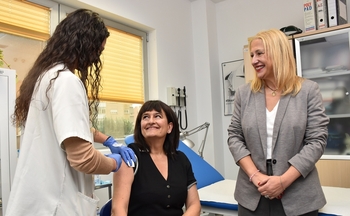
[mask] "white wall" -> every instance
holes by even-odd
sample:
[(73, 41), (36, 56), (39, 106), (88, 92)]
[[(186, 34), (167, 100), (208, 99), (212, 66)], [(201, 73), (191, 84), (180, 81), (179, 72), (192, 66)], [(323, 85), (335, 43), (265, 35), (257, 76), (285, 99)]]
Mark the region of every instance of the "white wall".
[[(221, 133), (221, 113), (215, 116), (217, 127), (213, 122), (213, 110), (221, 110), (220, 96), (215, 93), (216, 89), (211, 87), (214, 79), (213, 85), (218, 86), (221, 78), (216, 76), (212, 79), (211, 71), (219, 67), (217, 55), (216, 23), (208, 20), (215, 20), (215, 4), (209, 0), (192, 2), (188, 0), (141, 0), (119, 1), (103, 0), (99, 1), (91, 0), (54, 0), (72, 7), (86, 7), (94, 10), (111, 19), (144, 29), (149, 33), (148, 51), (149, 55), (149, 99), (159, 99), (166, 102), (167, 98), (166, 91), (167, 87), (178, 87), (182, 88), (186, 85), (187, 100), (188, 130), (197, 127), (207, 121), (211, 123), (207, 138), (207, 145), (204, 154), (205, 158), (213, 165), (215, 164), (213, 152), (217, 150), (213, 148), (213, 127)], [(196, 144), (193, 150), (197, 151), (204, 134), (204, 130), (190, 137)]]
[[(238, 168), (235, 164), (227, 146), (227, 128), (230, 122), (230, 116), (223, 116), (223, 95), (221, 63), (243, 58), (242, 48), (247, 42), (247, 38), (262, 30), (272, 28), (279, 28), (290, 25), (294, 25), (302, 29), (304, 28), (303, 17), (303, 0), (283, 0), (279, 1), (273, 0), (256, 1), (250, 0), (159, 0), (126, 0), (122, 1), (108, 0), (55, 0), (72, 6), (91, 7), (100, 13), (120, 22), (139, 27), (149, 32), (149, 85), (150, 99), (159, 99), (166, 102), (166, 87), (181, 87), (186, 86), (189, 130), (207, 121), (211, 124), (209, 128), (204, 157), (208, 162), (214, 166), (227, 178), (236, 178)], [(200, 132), (191, 136), (197, 145), (193, 148), (196, 152), (204, 134)]]
[[(279, 1), (271, 0), (258, 1), (248, 0), (226, 0), (216, 5), (216, 9), (217, 29), (218, 39), (219, 61), (220, 63), (239, 59), (243, 59), (243, 47), (247, 42), (247, 38), (253, 36), (259, 31), (274, 28), (280, 29), (281, 28), (290, 25), (296, 26), (303, 30), (304, 30), (303, 8), (303, 0), (295, 0), (291, 1), (283, 0)], [(228, 149), (226, 141), (228, 136), (227, 133), (227, 128), (230, 123), (230, 116), (222, 116), (223, 129), (221, 134), (215, 134), (215, 137), (220, 136), (224, 137), (225, 152), (224, 156), (218, 155), (214, 155), (224, 159), (224, 174), (226, 178), (236, 179), (238, 168), (235, 164), (232, 156)]]

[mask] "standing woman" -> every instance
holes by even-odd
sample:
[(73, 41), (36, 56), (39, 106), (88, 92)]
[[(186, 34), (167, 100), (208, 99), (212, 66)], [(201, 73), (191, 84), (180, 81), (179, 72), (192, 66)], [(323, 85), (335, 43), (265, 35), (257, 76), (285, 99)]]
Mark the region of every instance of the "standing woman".
[[(121, 156), (117, 152), (121, 153), (121, 148), (113, 147), (111, 143), (105, 141), (111, 138), (97, 131), (91, 132), (91, 123), (96, 118), (99, 99), (98, 95), (100, 86), (100, 73), (102, 66), (100, 55), (104, 48), (109, 33), (100, 16), (95, 12), (84, 9), (79, 9), (69, 14), (57, 27), (54, 33), (28, 73), (20, 88), (20, 93), (16, 101), (14, 117), (14, 123), (22, 128), (20, 154), (6, 212), (7, 216), (89, 216), (96, 215), (96, 208), (99, 200), (93, 195), (94, 187), (93, 174), (106, 174), (117, 171), (121, 164)], [(106, 157), (93, 147), (93, 141), (103, 143), (109, 147), (113, 153)], [(90, 98), (88, 102), (88, 89)]]
[(157, 100), (152, 100), (144, 103), (139, 112), (135, 124), (134, 135), (135, 143), (127, 145), (133, 149), (138, 158), (138, 167), (134, 176), (133, 169), (129, 168), (123, 162), (119, 171), (114, 173), (113, 184), (112, 216), (199, 216), (201, 207), (195, 179), (190, 162), (184, 153), (177, 150), (179, 143), (179, 133), (180, 135), (178, 120), (173, 110), (167, 105), (161, 101)]
[(322, 155), (326, 145), (328, 131), (327, 127), (329, 120), (325, 113), (321, 94), (317, 83), (297, 76), (295, 61), (288, 39), (280, 30), (272, 29), (258, 33), (249, 42), (252, 64), (255, 69), (255, 77), (251, 83), (239, 87), (236, 93), (233, 115), (228, 130), (228, 145), (236, 163), (240, 167), (237, 179), (237, 183), (234, 195), (239, 205), (238, 212), (239, 216), (262, 215), (274, 215), (278, 216), (289, 215), (300, 215), (317, 216), (319, 211), (326, 203), (315, 165)]

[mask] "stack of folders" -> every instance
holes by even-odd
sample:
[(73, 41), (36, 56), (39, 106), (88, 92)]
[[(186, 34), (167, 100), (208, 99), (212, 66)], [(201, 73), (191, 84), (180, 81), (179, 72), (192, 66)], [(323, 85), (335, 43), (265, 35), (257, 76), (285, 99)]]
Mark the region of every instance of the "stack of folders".
[(348, 23), (347, 6), (347, 0), (304, 0), (304, 16), (305, 32), (313, 31), (319, 29), (323, 29), (329, 27), (340, 25)]

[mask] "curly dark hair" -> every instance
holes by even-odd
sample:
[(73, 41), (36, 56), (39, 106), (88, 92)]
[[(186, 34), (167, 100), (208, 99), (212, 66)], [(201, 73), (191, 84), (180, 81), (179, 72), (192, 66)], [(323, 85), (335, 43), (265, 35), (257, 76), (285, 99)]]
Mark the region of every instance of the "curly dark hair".
[(149, 100), (143, 104), (138, 113), (135, 124), (134, 133), (134, 139), (139, 148), (145, 150), (150, 150), (149, 146), (145, 140), (141, 132), (141, 124), (142, 116), (145, 112), (154, 110), (158, 112), (164, 111), (167, 117), (168, 123), (173, 122), (173, 128), (170, 134), (167, 134), (163, 147), (164, 152), (168, 155), (172, 157), (174, 156), (179, 145), (179, 139), (180, 133), (178, 119), (174, 111), (168, 105), (163, 102), (159, 100)]
[[(94, 123), (97, 115), (97, 109), (99, 102), (98, 94), (101, 87), (101, 78), (100, 73), (102, 69), (102, 64), (100, 56), (103, 50), (102, 44), (109, 36), (108, 30), (99, 14), (87, 9), (78, 9), (70, 14), (58, 24), (55, 31), (50, 39), (49, 39), (45, 48), (38, 57), (25, 78), (19, 90), (19, 95), (16, 100), (15, 109), (12, 122), (18, 126), (24, 126), (27, 119), (28, 112), (34, 89), (37, 82), (40, 84), (42, 76), (51, 68), (59, 64), (64, 64), (64, 69), (58, 71), (57, 76), (51, 80), (49, 85), (46, 91), (46, 95), (54, 82), (63, 70), (69, 69), (78, 76), (83, 83), (87, 94), (89, 95), (89, 107), (92, 123)], [(87, 93), (90, 88), (90, 94)]]

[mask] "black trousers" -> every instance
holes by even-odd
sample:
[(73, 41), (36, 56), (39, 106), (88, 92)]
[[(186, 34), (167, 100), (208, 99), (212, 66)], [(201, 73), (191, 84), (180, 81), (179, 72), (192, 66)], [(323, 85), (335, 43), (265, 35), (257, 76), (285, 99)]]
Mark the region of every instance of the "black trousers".
[[(285, 216), (284, 208), (280, 199), (273, 199), (271, 200), (262, 196), (261, 197), (259, 203), (256, 210), (255, 211), (251, 211), (245, 208), (239, 204), (238, 209), (238, 215), (241, 216)], [(273, 175), (272, 166), (271, 160), (269, 158), (266, 162), (267, 174), (269, 176)], [(299, 216), (318, 216), (318, 210), (304, 214)]]

